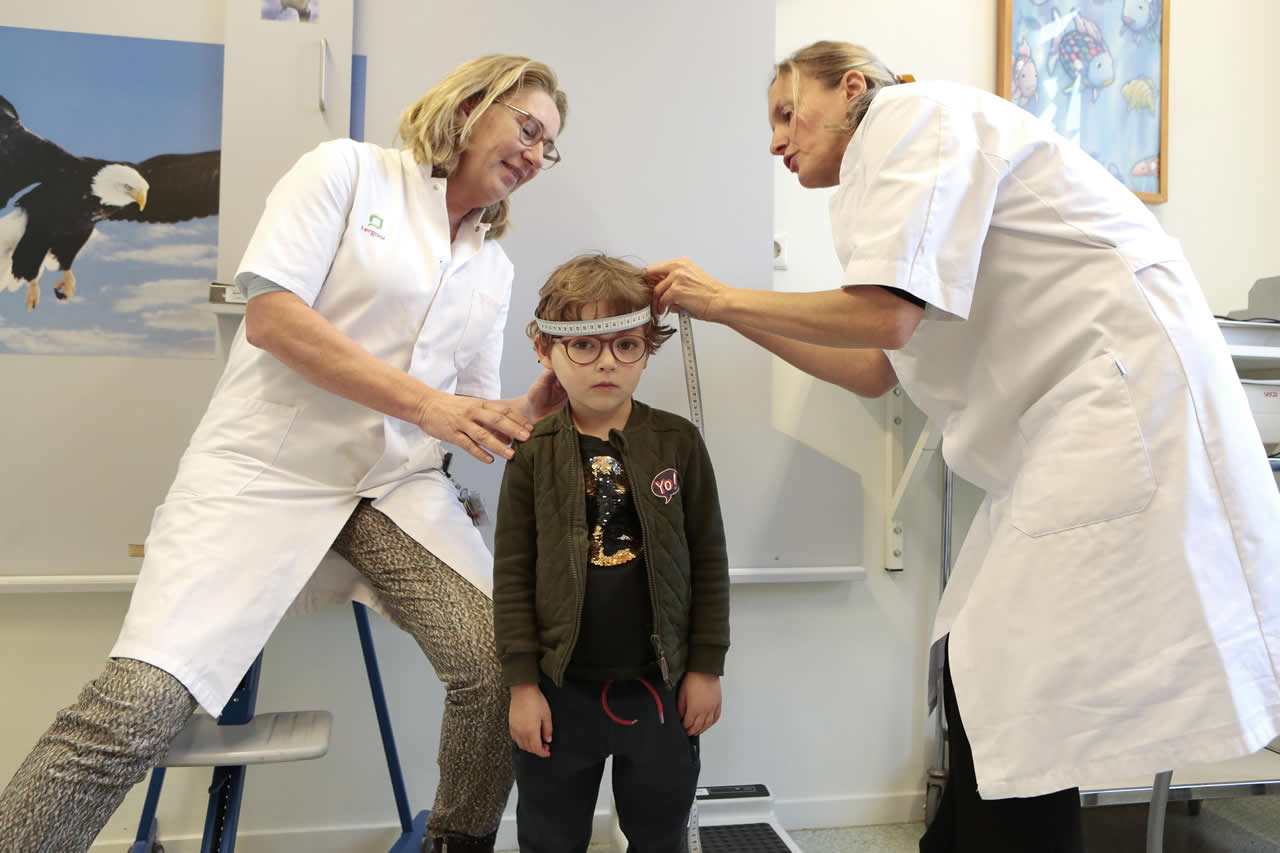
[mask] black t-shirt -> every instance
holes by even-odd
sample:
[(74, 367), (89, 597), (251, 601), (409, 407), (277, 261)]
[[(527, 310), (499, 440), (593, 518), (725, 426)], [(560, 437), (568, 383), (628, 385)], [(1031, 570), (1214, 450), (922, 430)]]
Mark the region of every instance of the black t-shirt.
[(586, 489), (586, 514), (589, 541), (586, 591), (580, 633), (566, 675), (589, 680), (623, 679), (641, 676), (652, 670), (655, 658), (650, 639), (654, 627), (642, 531), (627, 475), (623, 468), (621, 455), (607, 442), (593, 436), (579, 434)]

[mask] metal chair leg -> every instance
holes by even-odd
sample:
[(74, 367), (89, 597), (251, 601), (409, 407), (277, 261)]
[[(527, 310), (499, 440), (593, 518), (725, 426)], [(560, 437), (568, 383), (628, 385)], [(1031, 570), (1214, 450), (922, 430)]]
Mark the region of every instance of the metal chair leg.
[(1148, 811), (1146, 853), (1162, 853), (1165, 819), (1171, 782), (1172, 771), (1163, 771), (1154, 777), (1152, 795)]
[(386, 760), (402, 834), (391, 849), (389, 853), (419, 853), (420, 849), (430, 849), (426, 828), (429, 810), (422, 810), (415, 816), (411, 816), (406, 788), (396, 746), (388, 707), (384, 691), (366, 607), (358, 602), (352, 602), (354, 614)]
[(155, 817), (166, 771), (164, 767), (157, 767), (153, 769), (144, 804), (143, 810), (134, 844), (129, 849), (129, 853), (153, 853), (156, 844), (157, 824)]

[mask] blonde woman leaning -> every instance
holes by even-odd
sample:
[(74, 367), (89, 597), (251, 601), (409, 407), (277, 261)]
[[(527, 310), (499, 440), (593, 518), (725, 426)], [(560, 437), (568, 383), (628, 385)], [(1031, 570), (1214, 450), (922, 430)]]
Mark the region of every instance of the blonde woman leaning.
[(1077, 785), (1138, 777), (1261, 750), (1280, 730), (1280, 501), (1254, 421), (1221, 334), (1181, 248), (1130, 191), (1076, 145), (1016, 105), (977, 89), (939, 82), (904, 83), (863, 47), (820, 41), (778, 65), (769, 91), (770, 149), (806, 188), (835, 187), (829, 206), (839, 266), (825, 291), (785, 294), (726, 287), (684, 259), (652, 267), (657, 308), (679, 305), (700, 317), (727, 324), (801, 368), (862, 395), (879, 396), (897, 384), (943, 431), (943, 454), (956, 471), (986, 492), (940, 605), (933, 632), (935, 664), (945, 664), (944, 699), (950, 724), (952, 773), (936, 818), (920, 847), (926, 853), (1080, 853), (1082, 842)]
[(243, 330), (147, 539), (146, 559), (121, 633), (103, 673), (54, 721), (0, 797), (0, 849), (42, 853), (84, 851), (132, 787), (155, 765), (198, 704), (216, 716), (330, 546), (354, 566), (374, 603), (417, 640), (447, 688), (439, 751), (441, 778), (427, 828), (436, 850), (490, 852), (513, 779), (505, 695), (492, 642), (491, 558), (441, 468), (447, 442), (486, 462), (512, 455), (506, 444), (562, 403), (562, 392), (548, 372), (520, 398), (499, 401), (499, 366), (513, 267), (496, 241), (508, 224), (510, 194), (559, 160), (556, 142), (566, 116), (566, 100), (550, 67), (521, 57), (489, 56), (459, 66), (402, 115), (403, 151), (346, 140), (327, 141), (302, 157), (276, 185), (240, 266), (236, 282), (250, 295)]

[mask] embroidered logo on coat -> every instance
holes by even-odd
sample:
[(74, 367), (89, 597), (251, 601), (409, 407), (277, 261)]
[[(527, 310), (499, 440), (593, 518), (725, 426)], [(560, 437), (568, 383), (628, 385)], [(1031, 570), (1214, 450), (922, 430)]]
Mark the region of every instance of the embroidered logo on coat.
[(378, 239), (382, 240), (386, 239), (385, 235), (379, 232), (383, 229), (384, 221), (380, 215), (370, 215), (367, 225), (361, 226), (360, 231)]
[(669, 504), (671, 500), (680, 490), (678, 472), (673, 468), (668, 468), (658, 473), (654, 478), (651, 484), (651, 490), (654, 495), (664, 499), (664, 502)]

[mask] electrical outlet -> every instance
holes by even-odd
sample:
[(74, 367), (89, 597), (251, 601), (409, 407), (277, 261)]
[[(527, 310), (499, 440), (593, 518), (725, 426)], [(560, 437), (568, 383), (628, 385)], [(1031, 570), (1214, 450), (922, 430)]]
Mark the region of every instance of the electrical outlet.
[(773, 239), (773, 248), (774, 270), (786, 270), (788, 267), (787, 257), (788, 241), (785, 234), (776, 234)]

